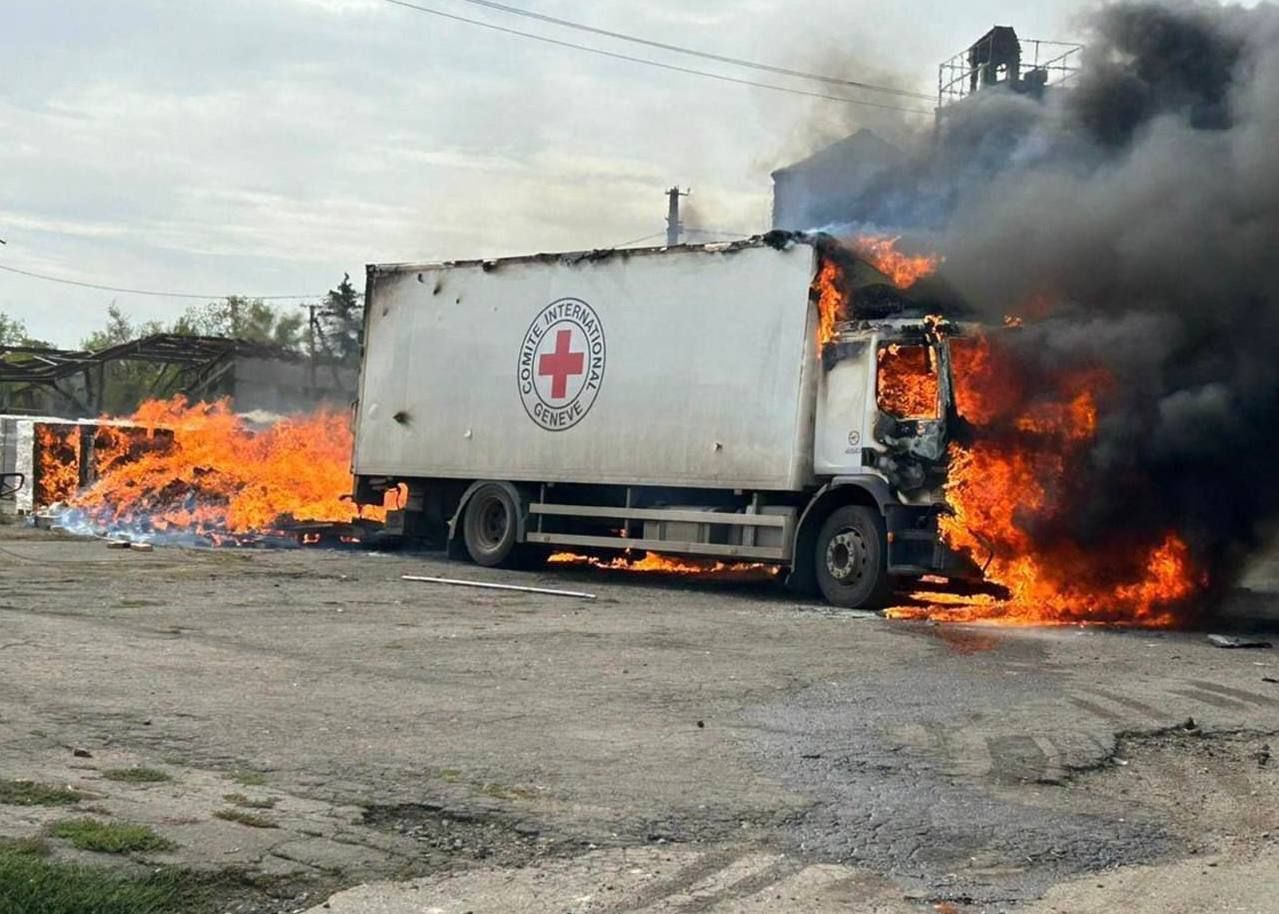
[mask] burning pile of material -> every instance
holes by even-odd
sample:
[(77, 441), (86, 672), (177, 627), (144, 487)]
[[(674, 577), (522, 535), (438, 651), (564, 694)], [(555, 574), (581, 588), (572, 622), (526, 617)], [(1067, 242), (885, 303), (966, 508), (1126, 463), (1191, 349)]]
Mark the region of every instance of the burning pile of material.
[(357, 509), (342, 497), (351, 490), (349, 469), (352, 441), (349, 417), (329, 410), (283, 420), (262, 430), (253, 429), (224, 402), (191, 405), (180, 399), (146, 402), (129, 421), (145, 431), (101, 426), (94, 441), (97, 483), (65, 500), (72, 515), (95, 530), (147, 533), (192, 533), (217, 538), (276, 532), (298, 522), (347, 522), (357, 517)]

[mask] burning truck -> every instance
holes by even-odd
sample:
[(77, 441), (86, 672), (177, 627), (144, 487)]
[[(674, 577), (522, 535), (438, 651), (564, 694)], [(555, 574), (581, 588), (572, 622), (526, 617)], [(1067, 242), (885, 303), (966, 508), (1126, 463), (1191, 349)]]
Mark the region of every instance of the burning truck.
[(543, 560), (554, 550), (647, 553), (778, 566), (794, 585), (844, 607), (883, 606), (896, 579), (980, 572), (940, 538), (952, 436), (957, 423), (952, 344), (965, 328), (915, 305), (902, 291), (936, 268), (935, 258), (901, 256), (887, 239), (844, 244), (829, 236), (776, 233), (740, 243), (421, 265), (372, 266), (368, 272), (365, 352), (355, 430), (356, 502), (381, 506), (388, 491), (405, 486), (407, 498), (387, 520), (409, 535), (441, 531), (455, 551), (484, 566), (516, 566)]
[[(1111, 525), (1076, 536), (1069, 524), (1090, 517), (1094, 451), (1126, 386), (1104, 364), (1061, 364), (1050, 321), (993, 328), (968, 320), (963, 301), (934, 275), (941, 258), (903, 254), (893, 239), (778, 233), (727, 245), (540, 256), (499, 261), (371, 268), (361, 396), (353, 418), (335, 410), (254, 422), (221, 403), (149, 402), (126, 421), (33, 423), (18, 452), (29, 455), (32, 505), (68, 530), (154, 542), (225, 546), (380, 542), (431, 538), (487, 567), (586, 562), (627, 571), (733, 574), (781, 571), (792, 586), (844, 606), (883, 606), (897, 585), (920, 581), (919, 593), (892, 615), (1042, 624), (1106, 622), (1158, 627), (1182, 621), (1181, 608), (1211, 583), (1177, 515), (1164, 524)], [(936, 590), (937, 578), (981, 580), (989, 592), (961, 598)]]

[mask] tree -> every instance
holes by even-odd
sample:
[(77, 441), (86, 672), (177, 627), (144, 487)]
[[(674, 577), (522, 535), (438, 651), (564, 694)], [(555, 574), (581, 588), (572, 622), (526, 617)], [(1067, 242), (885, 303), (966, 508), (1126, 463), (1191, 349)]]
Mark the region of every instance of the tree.
[(129, 316), (113, 301), (107, 308), (108, 319), (105, 327), (90, 334), (82, 340), (81, 347), (86, 350), (95, 352), (150, 335), (163, 332), (163, 326), (154, 320), (136, 326)]
[[(100, 380), (103, 388), (100, 394), (102, 411), (113, 414), (126, 414), (132, 412), (144, 400), (151, 396), (164, 366), (140, 361), (116, 360), (104, 366)], [(107, 310), (108, 317), (106, 326), (82, 339), (82, 348), (94, 352), (162, 332), (164, 327), (158, 322), (152, 321), (136, 325), (116, 303), (112, 301)]]
[(172, 325), (171, 332), (182, 335), (220, 337), (278, 346), (293, 350), (300, 348), (304, 318), (301, 313), (281, 313), (263, 300), (232, 296), (224, 300), (190, 308)]
[(344, 278), (337, 288), (328, 292), (318, 317), (323, 341), (318, 348), (347, 363), (359, 362), (360, 355), (364, 310), (363, 295), (352, 286), (349, 274), (344, 274)]
[[(30, 337), (23, 321), (0, 311), (0, 349), (10, 346), (53, 348), (50, 344)], [(37, 407), (39, 394), (33, 387), (14, 384), (0, 384), (0, 412), (6, 411), (20, 405), (31, 410)], [(8, 353), (4, 359), (8, 364), (20, 365), (32, 359), (30, 354)]]
[(0, 346), (7, 345), (15, 346), (20, 345), (27, 345), (28, 337), (26, 325), (22, 320), (9, 317), (5, 312), (0, 312)]

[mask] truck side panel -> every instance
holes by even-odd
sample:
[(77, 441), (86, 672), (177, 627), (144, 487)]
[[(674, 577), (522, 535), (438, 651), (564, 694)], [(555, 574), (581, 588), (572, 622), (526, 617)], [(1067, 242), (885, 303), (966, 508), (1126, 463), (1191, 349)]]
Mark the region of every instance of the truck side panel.
[[(809, 292), (815, 266), (814, 250), (802, 244), (779, 250), (762, 246), (730, 250), (682, 249), (611, 254), (601, 258), (529, 258), (488, 264), (371, 268), (354, 465), (356, 475), (647, 485), (786, 491), (798, 491), (813, 483), (811, 445), (817, 370)], [(570, 333), (556, 318), (562, 315), (577, 321)], [(578, 388), (599, 374), (597, 388)], [(564, 300), (568, 311), (547, 308)]]

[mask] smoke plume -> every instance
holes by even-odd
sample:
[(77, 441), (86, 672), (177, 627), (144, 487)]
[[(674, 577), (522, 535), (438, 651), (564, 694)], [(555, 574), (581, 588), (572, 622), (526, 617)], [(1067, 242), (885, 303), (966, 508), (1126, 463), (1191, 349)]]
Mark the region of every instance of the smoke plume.
[[(1025, 318), (1025, 328), (992, 338), (995, 372), (984, 377), (986, 403), (999, 405), (978, 423), (961, 425), (949, 489), (957, 540), (1015, 594), (1011, 606), (1026, 619), (1103, 620), (1167, 624), (1215, 601), (1187, 597), (1234, 584), (1245, 561), (1272, 535), (1279, 512), (1279, 157), (1279, 7), (1269, 2), (1252, 8), (1190, 0), (1131, 2), (1104, 3), (1087, 17), (1088, 46), (1077, 78), (1036, 98), (999, 86), (944, 109), (934, 136), (860, 189), (834, 188), (852, 227), (896, 227), (945, 256), (945, 282), (933, 296), (935, 306), (1000, 327), (1008, 314)], [(1066, 424), (1047, 432), (1048, 416)]]
[(1040, 536), (1099, 546), (1122, 536), (1149, 543), (1176, 529), (1216, 585), (1230, 584), (1242, 560), (1262, 542), (1279, 510), (1279, 261), (1279, 8), (1125, 2), (1104, 6), (1092, 16), (1085, 66), (1073, 89), (1051, 93), (1045, 104), (1004, 92), (985, 93), (954, 109), (936, 148), (916, 163), (913, 223), (930, 219), (939, 233), (948, 277), (970, 305), (997, 323), (1006, 313), (1041, 317), (1011, 342), (1030, 398), (1038, 378), (1097, 367), (1114, 378), (1099, 401), (1098, 433), (1081, 462), (1068, 468), (1070, 505), (1060, 504)]

